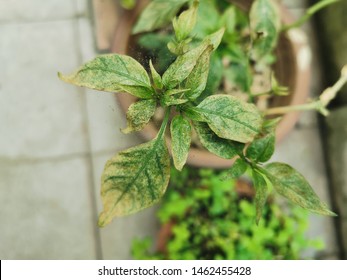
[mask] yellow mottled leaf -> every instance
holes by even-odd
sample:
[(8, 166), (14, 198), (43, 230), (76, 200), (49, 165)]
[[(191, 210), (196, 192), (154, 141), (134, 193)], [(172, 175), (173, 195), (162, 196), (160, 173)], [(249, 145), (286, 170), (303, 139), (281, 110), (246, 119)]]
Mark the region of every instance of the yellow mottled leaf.
[(137, 97), (148, 99), (152, 97), (153, 91), (148, 74), (144, 68), (134, 59), (126, 55), (112, 54), (99, 56), (83, 65), (83, 66), (73, 73), (69, 75), (65, 75), (58, 73), (59, 78), (68, 83), (80, 86), (103, 91), (112, 92), (123, 91), (131, 94)]
[(151, 206), (160, 200), (165, 192), (169, 181), (170, 173), (170, 158), (162, 132), (161, 135), (149, 142), (129, 149), (121, 152), (107, 162), (102, 177), (101, 195), (104, 209), (100, 215), (98, 225), (102, 227), (110, 223), (113, 218), (134, 213)]

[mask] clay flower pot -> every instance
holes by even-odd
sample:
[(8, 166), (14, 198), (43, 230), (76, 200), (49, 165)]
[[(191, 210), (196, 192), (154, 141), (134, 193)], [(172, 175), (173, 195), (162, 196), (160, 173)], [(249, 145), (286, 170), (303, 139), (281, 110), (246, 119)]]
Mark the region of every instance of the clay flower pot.
[[(307, 39), (305, 35), (301, 30), (294, 29), (285, 34), (281, 34), (279, 39), (278, 46), (275, 52), (277, 59), (274, 69), (277, 78), (280, 84), (289, 88), (290, 95), (272, 98), (271, 107), (303, 104), (307, 99), (309, 91), (310, 77), (310, 61), (311, 53), (307, 43)], [(112, 52), (123, 54), (129, 53), (131, 38), (131, 30), (138, 16), (148, 2), (147, 0), (139, 0), (135, 9), (131, 11), (126, 11), (120, 19), (118, 23), (112, 45)], [(192, 147), (189, 153), (187, 163), (193, 166), (217, 168), (228, 168), (234, 161), (220, 158), (204, 149), (196, 148)], [(298, 119), (300, 113), (294, 112), (284, 116), (278, 126), (276, 132), (276, 137), (278, 143), (291, 131)], [(129, 94), (118, 94), (117, 97), (119, 104), (125, 113), (129, 107), (137, 99)], [(151, 121), (140, 133), (144, 139), (148, 140), (152, 139), (157, 135), (158, 129)], [(280, 9), (282, 22), (286, 24), (293, 22), (292, 17), (282, 5)], [(232, 0), (230, 1), (247, 11), (251, 4), (251, 0), (245, 1)], [(170, 144), (170, 138), (166, 139)]]

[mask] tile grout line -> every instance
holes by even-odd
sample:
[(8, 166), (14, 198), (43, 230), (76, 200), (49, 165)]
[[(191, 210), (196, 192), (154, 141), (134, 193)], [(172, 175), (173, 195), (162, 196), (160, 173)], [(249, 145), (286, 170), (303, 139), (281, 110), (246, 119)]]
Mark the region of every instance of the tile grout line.
[[(101, 239), (100, 232), (99, 228), (95, 225), (98, 217), (97, 203), (95, 195), (95, 188), (94, 184), (95, 180), (94, 171), (94, 166), (92, 152), (92, 146), (90, 136), (89, 121), (86, 92), (84, 88), (78, 88), (82, 95), (83, 105), (83, 116), (85, 121), (84, 125), (84, 129), (86, 133), (86, 139), (88, 152), (87, 155), (87, 165), (89, 176), (89, 182), (88, 186), (89, 190), (89, 196), (92, 207), (93, 226), (93, 230), (95, 245), (95, 249), (96, 259), (102, 260), (103, 258)], [(75, 32), (77, 40), (76, 49), (76, 54), (78, 58), (79, 64), (82, 65), (83, 59), (81, 52), (81, 35), (79, 23), (79, 18), (75, 18)], [(75, 8), (78, 9), (77, 2), (75, 2)]]
[(35, 20), (25, 19), (19, 21), (17, 20), (0, 20), (0, 25), (18, 25), (37, 24), (56, 23), (69, 21), (78, 19), (83, 18), (90, 18), (86, 15), (82, 14), (77, 14), (67, 17), (65, 17), (53, 19), (48, 19), (50, 18), (44, 19)]

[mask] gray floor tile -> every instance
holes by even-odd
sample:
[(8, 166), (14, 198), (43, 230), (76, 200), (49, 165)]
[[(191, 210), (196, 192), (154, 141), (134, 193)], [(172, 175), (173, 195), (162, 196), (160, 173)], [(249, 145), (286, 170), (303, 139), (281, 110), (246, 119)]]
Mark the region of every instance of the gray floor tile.
[(95, 43), (94, 39), (93, 28), (92, 24), (90, 20), (84, 17), (77, 19), (78, 29), (78, 35), (79, 49), (81, 57), (82, 62), (84, 63), (88, 61), (93, 59), (96, 55)]
[(35, 21), (50, 20), (63, 19), (70, 18), (76, 15), (76, 5), (75, 0), (51, 0), (47, 1), (35, 0), (0, 0), (0, 22), (7, 21), (14, 21), (18, 22), (23, 21)]
[(120, 109), (116, 99), (116, 94), (87, 90), (87, 104), (89, 121), (89, 129), (92, 151), (94, 152), (105, 151), (117, 151), (143, 142), (143, 141), (138, 134), (134, 133), (126, 135), (119, 130), (126, 127), (126, 122), (125, 115)]
[[(136, 238), (151, 236), (155, 237), (157, 233), (158, 229), (157, 219), (155, 217), (156, 205), (139, 213), (126, 217), (118, 218), (112, 221), (112, 223), (103, 228), (100, 229), (100, 233), (103, 259), (131, 259), (131, 247), (132, 241)], [(102, 210), (102, 205), (100, 197), (100, 178), (104, 165), (109, 158), (111, 158), (114, 154), (106, 154), (104, 155), (94, 156), (94, 168), (97, 204), (99, 214)]]
[[(92, 151), (94, 152), (107, 151), (116, 151), (122, 149), (141, 143), (142, 141), (137, 134), (125, 135), (119, 130), (126, 126), (125, 114), (120, 109), (116, 100), (116, 94), (96, 91), (86, 89), (85, 92), (87, 99), (87, 103), (89, 131)], [(86, 19), (78, 19), (79, 37), (81, 55), (83, 63), (93, 59), (96, 55), (90, 22)]]
[(54, 161), (34, 161), (30, 162), (8, 161), (0, 160), (0, 203), (1, 207), (0, 216), (0, 259), (92, 259), (96, 258), (94, 233), (96, 224), (91, 201), (90, 192), (89, 168), (84, 158), (77, 158), (68, 160)]
[(64, 83), (58, 79), (57, 72), (69, 73), (79, 65), (76, 38), (76, 21), (62, 21), (51, 23), (12, 24), (0, 25), (0, 33), (2, 37), (0, 44), (0, 144), (0, 155), (12, 158), (17, 157), (48, 157), (64, 155), (74, 153), (82, 153), (87, 151), (85, 136), (85, 123), (83, 118), (84, 102), (84, 96), (80, 88)]
[(75, 0), (76, 2), (77, 11), (79, 15), (88, 16), (89, 14), (89, 5), (91, 1), (92, 0)]
[[(330, 204), (330, 199), (324, 160), (323, 159), (322, 149), (320, 137), (317, 128), (295, 129), (293, 130), (284, 141), (277, 146), (276, 152), (271, 161), (277, 161), (287, 163), (299, 171), (307, 180), (321, 199), (328, 204)], [(317, 256), (336, 256), (337, 251), (336, 246), (335, 232), (333, 222), (334, 218), (316, 215), (312, 215), (310, 219), (310, 224), (307, 235), (313, 238), (322, 238), (326, 245), (326, 247), (323, 252), (319, 252)]]

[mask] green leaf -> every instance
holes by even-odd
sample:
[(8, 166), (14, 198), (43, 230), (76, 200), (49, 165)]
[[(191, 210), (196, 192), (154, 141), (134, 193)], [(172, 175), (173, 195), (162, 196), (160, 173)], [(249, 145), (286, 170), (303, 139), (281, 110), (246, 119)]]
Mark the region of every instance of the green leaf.
[(195, 121), (200, 122), (206, 122), (206, 120), (204, 116), (199, 110), (199, 109), (190, 105), (185, 105), (181, 107), (181, 108), (187, 117)]
[(192, 132), (190, 122), (186, 119), (180, 115), (173, 117), (170, 128), (171, 132), (172, 146), (172, 153), (174, 164), (177, 170), (181, 171), (187, 159), (191, 141), (191, 134)]
[(238, 178), (246, 172), (248, 165), (242, 158), (238, 158), (234, 163), (230, 169), (228, 171), (223, 179), (227, 180), (230, 179), (234, 179)]
[(150, 31), (154, 30), (158, 28), (163, 27), (169, 23), (177, 13), (184, 4), (188, 2), (188, 0), (153, 0), (144, 10), (141, 14), (139, 19), (133, 29), (133, 35), (141, 32)]
[(213, 50), (216, 50), (220, 44), (222, 40), (225, 30), (225, 28), (223, 27), (217, 31), (205, 37), (204, 42), (213, 46)]
[(198, 16), (196, 25), (193, 31), (193, 34), (196, 34), (197, 38), (204, 39), (207, 33), (208, 35), (219, 27), (218, 25), (220, 17), (220, 15), (215, 3), (215, 1), (200, 1), (198, 9)]
[(215, 53), (211, 55), (210, 63), (210, 67), (207, 82), (205, 89), (196, 100), (199, 103), (208, 96), (215, 94), (219, 87), (221, 83), (223, 76), (224, 68), (222, 63), (222, 59), (219, 57), (217, 53)]
[(182, 98), (178, 98), (174, 95), (163, 95), (160, 100), (162, 106), (171, 106), (176, 105), (183, 104), (188, 102), (188, 98), (187, 100), (184, 96)]
[(244, 144), (225, 139), (218, 137), (210, 128), (206, 123), (202, 122), (193, 122), (194, 127), (197, 134), (201, 143), (207, 150), (216, 155), (222, 158), (230, 159), (242, 153), (243, 147), (244, 149)]
[(153, 81), (154, 84), (156, 88), (161, 89), (163, 88), (162, 79), (161, 77), (155, 69), (153, 65), (151, 59), (150, 61), (150, 68)]
[(267, 200), (268, 193), (267, 192), (267, 183), (263, 176), (263, 174), (259, 173), (257, 170), (253, 169), (252, 172), (253, 181), (256, 192), (255, 196), (256, 214), (256, 223), (259, 224), (260, 219), (262, 215), (263, 209)]
[(216, 32), (206, 37), (204, 41), (200, 45), (193, 49), (179, 56), (169, 67), (165, 72), (162, 77), (163, 84), (169, 89), (171, 89), (175, 87), (186, 79), (190, 74), (206, 50), (212, 48), (210, 52), (216, 49), (220, 43), (224, 33), (224, 27)]
[(318, 214), (335, 216), (319, 198), (304, 177), (300, 173), (290, 166), (285, 163), (272, 163), (265, 166), (266, 174), (276, 191), (283, 196), (287, 198), (292, 202), (310, 211)]
[(194, 68), (187, 78), (185, 85), (186, 88), (190, 88), (191, 89), (189, 93), (185, 96), (190, 100), (194, 100), (205, 90), (208, 78), (210, 67), (210, 56), (213, 49), (213, 46), (211, 45), (203, 52)]
[(280, 26), (280, 20), (278, 8), (273, 0), (257, 0), (253, 2), (250, 13), (250, 23), (252, 36), (254, 41), (253, 48), (253, 53), (256, 59), (259, 59), (263, 57), (267, 54), (271, 52), (276, 45), (278, 37), (278, 33)]
[(269, 119), (268, 119), (264, 121), (262, 130), (267, 133), (274, 133), (276, 129), (277, 126), (282, 119), (282, 117), (277, 117), (279, 118)]
[(200, 57), (209, 46), (210, 45), (206, 43), (202, 43), (197, 47), (193, 49), (178, 57), (169, 67), (165, 72), (162, 77), (163, 84), (169, 89), (176, 87), (180, 83), (186, 79), (192, 71), (200, 58)]
[(122, 132), (127, 134), (128, 133), (135, 131), (139, 131), (149, 122), (151, 118), (154, 114), (156, 109), (156, 101), (152, 99), (148, 99), (150, 100), (141, 100), (137, 102), (132, 104), (129, 108), (126, 115), (127, 119), (127, 128), (123, 129), (122, 128)]
[(64, 75), (58, 73), (60, 79), (68, 83), (93, 89), (110, 92), (125, 91), (137, 97), (148, 99), (152, 97), (153, 91), (148, 74), (142, 66), (135, 60), (129, 56), (116, 54), (109, 54), (107, 55), (102, 55), (85, 64), (75, 72), (70, 75)]
[(129, 149), (121, 152), (107, 162), (102, 177), (101, 195), (104, 208), (99, 217), (99, 226), (102, 227), (110, 223), (113, 218), (130, 214), (135, 213), (145, 208), (149, 207), (160, 200), (165, 192), (169, 181), (170, 173), (170, 157), (163, 137), (164, 133), (160, 133), (157, 137), (149, 142)]
[(163, 95), (171, 96), (172, 95), (182, 94), (187, 92), (191, 90), (188, 88), (189, 89), (185, 88), (187, 89), (172, 89), (165, 91)]
[(173, 21), (173, 26), (175, 31), (176, 37), (179, 42), (184, 40), (185, 39), (186, 39), (193, 29), (196, 23), (197, 15), (198, 2), (196, 0), (188, 10), (184, 11), (180, 14), (178, 18), (174, 18)]
[(273, 154), (275, 149), (275, 133), (273, 132), (268, 134), (263, 137), (255, 139), (249, 146), (247, 149), (246, 153), (246, 157), (250, 159), (255, 162), (265, 162), (269, 160)]
[(225, 74), (226, 78), (235, 84), (244, 92), (249, 92), (252, 84), (253, 76), (252, 70), (250, 64), (249, 56), (248, 51), (244, 50), (239, 44), (228, 45), (228, 52), (227, 56), (230, 61), (229, 67), (225, 70)]
[(245, 143), (252, 141), (255, 136), (259, 133), (262, 125), (262, 117), (255, 105), (244, 102), (230, 95), (214, 95), (208, 97), (199, 104), (197, 108), (204, 116), (210, 127), (219, 137)]
[(225, 26), (226, 30), (227, 33), (231, 33), (235, 32), (235, 29), (237, 22), (235, 7), (233, 6), (231, 6), (225, 10), (220, 20), (220, 26)]

